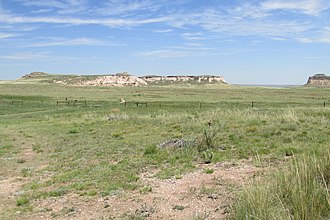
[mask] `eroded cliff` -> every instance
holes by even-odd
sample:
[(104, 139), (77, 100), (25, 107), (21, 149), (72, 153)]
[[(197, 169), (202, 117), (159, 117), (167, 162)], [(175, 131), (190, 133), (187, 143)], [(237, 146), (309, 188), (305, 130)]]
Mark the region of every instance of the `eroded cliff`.
[(316, 74), (316, 75), (309, 77), (308, 82), (304, 85), (309, 86), (327, 87), (330, 87), (330, 76), (328, 76), (324, 74)]

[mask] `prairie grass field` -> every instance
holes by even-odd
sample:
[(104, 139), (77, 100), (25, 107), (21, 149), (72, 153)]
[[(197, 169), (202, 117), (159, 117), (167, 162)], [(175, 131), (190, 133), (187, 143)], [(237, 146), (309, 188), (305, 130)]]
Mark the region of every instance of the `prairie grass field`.
[[(330, 88), (295, 87), (285, 88), (247, 87), (224, 85), (156, 85), (141, 87), (84, 87), (56, 85), (44, 83), (15, 81), (17, 82), (0, 82), (0, 219), (58, 218), (89, 219), (154, 219), (170, 217), (174, 219), (325, 219), (330, 218), (330, 199), (329, 195), (330, 173)], [(201, 169), (204, 175), (214, 175), (221, 164), (235, 165), (240, 164), (252, 166), (261, 171), (256, 173), (238, 184), (224, 182), (221, 187), (226, 187), (228, 192), (213, 191), (207, 194), (214, 187), (197, 189), (206, 197), (216, 194), (220, 198), (211, 200), (220, 207), (224, 196), (231, 195), (226, 203), (228, 210), (222, 213), (206, 209), (205, 213), (193, 213), (194, 208), (174, 203), (169, 215), (156, 214), (159, 206), (149, 210), (147, 216), (143, 200), (134, 200), (134, 204), (143, 207), (143, 212), (127, 209), (116, 212), (100, 207), (93, 209), (93, 201), (100, 199), (104, 202), (125, 197), (129, 202), (133, 195), (140, 195), (144, 198), (156, 191), (155, 186), (145, 181), (145, 174), (150, 174), (152, 180), (161, 182), (185, 180), (186, 176)], [(58, 207), (52, 205), (62, 199), (71, 204)], [(87, 215), (82, 204), (87, 204), (93, 214)], [(71, 101), (69, 106), (56, 102)], [(179, 146), (175, 145), (178, 140), (184, 143)], [(120, 103), (120, 99), (126, 100), (128, 104)], [(73, 107), (74, 99), (78, 105)], [(79, 203), (70, 203), (76, 199)], [(110, 209), (114, 204), (109, 203)], [(194, 196), (192, 192), (186, 194)]]

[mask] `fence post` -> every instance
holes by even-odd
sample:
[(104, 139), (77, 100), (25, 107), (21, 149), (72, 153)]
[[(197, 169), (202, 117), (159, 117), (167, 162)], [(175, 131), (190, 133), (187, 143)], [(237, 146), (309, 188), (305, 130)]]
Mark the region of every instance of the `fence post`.
[(324, 107), (326, 107), (326, 102), (324, 102)]
[(148, 106), (147, 101), (146, 103), (146, 109)]
[(125, 100), (125, 107), (127, 107), (127, 102)]
[(139, 106), (139, 102), (136, 103), (137, 107)]
[(252, 102), (252, 108), (254, 108), (254, 102)]

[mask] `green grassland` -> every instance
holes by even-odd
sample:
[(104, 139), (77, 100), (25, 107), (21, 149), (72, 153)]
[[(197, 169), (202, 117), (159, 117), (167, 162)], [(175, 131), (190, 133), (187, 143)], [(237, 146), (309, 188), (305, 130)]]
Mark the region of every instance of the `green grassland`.
[[(290, 161), (297, 165), (302, 160), (314, 164), (313, 172), (317, 174), (319, 161), (327, 168), (323, 168), (320, 182), (317, 187), (321, 200), (314, 205), (320, 207), (318, 216), (324, 218), (329, 217), (330, 209), (329, 188), (330, 104), (330, 88), (297, 87), (287, 88), (243, 87), (220, 84), (210, 85), (157, 85), (141, 87), (84, 87), (57, 85), (32, 81), (0, 82), (0, 180), (19, 175), (25, 181), (15, 207), (8, 207), (1, 212), (0, 218), (5, 218), (16, 212), (37, 212), (33, 208), (32, 201), (74, 193), (83, 196), (103, 196), (112, 195), (121, 190), (129, 191), (143, 189), (143, 185), (139, 180), (139, 174), (149, 170), (157, 170), (156, 178), (164, 179), (181, 176), (195, 169), (197, 164), (252, 159), (255, 165), (263, 167), (272, 166), (284, 173), (288, 172), (293, 175), (290, 166)], [(268, 217), (275, 219), (309, 219), (298, 215), (299, 211), (308, 213), (312, 209), (297, 207), (290, 208), (281, 203), (272, 206), (262, 200), (275, 190), (257, 190), (270, 187), (267, 182), (282, 179), (282, 184), (275, 185), (283, 190), (285, 178), (277, 176), (268, 181), (260, 180), (244, 191), (242, 198), (252, 198), (245, 201), (238, 197), (236, 206), (232, 208), (233, 218), (240, 219), (264, 219)], [(182, 139), (191, 144), (180, 148), (159, 148), (159, 144), (172, 139)], [(65, 99), (70, 100), (86, 101), (87, 105), (68, 106), (56, 103)], [(255, 210), (254, 204), (262, 208), (262, 204), (268, 204), (267, 208), (274, 210), (270, 216)], [(33, 163), (25, 163), (27, 149), (32, 149)], [(127, 106), (120, 103), (120, 97), (128, 101)], [(136, 106), (136, 101), (149, 104)], [(305, 160), (300, 158), (309, 158), (312, 154), (315, 157)], [(285, 196), (283, 191), (278, 197)]]

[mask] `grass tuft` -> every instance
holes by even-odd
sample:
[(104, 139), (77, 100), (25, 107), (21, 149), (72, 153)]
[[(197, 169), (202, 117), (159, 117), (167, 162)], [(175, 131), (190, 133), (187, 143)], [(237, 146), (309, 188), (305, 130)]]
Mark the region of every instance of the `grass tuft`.
[(24, 206), (28, 205), (30, 201), (28, 197), (21, 197), (16, 200), (16, 205), (19, 206)]
[(157, 146), (153, 145), (148, 145), (150, 146), (146, 146), (144, 150), (144, 155), (149, 155), (156, 154), (158, 149), (157, 150)]
[(299, 157), (294, 157), (290, 163), (286, 167), (267, 179), (257, 180), (251, 185), (245, 188), (241, 194), (237, 203), (234, 207), (234, 212), (231, 219), (310, 219), (311, 216), (314, 219), (326, 219), (330, 217), (329, 175), (330, 159), (330, 151), (326, 151), (324, 155), (302, 155)]

